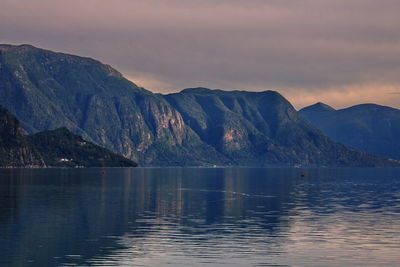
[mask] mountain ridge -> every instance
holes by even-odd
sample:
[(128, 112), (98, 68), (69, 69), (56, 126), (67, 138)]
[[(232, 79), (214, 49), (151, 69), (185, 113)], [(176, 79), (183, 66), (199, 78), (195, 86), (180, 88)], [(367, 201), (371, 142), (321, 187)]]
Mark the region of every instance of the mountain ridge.
[(333, 139), (344, 144), (359, 150), (386, 157), (400, 160), (400, 144), (397, 137), (400, 136), (400, 110), (392, 107), (384, 106), (370, 103), (353, 106), (328, 112), (313, 111), (308, 108), (301, 109), (299, 112), (303, 117), (327, 135)]
[[(123, 78), (118, 71), (93, 59), (53, 52), (32, 47), (14, 47), (0, 54), (0, 74), (4, 81), (0, 86), (0, 103), (6, 106), (20, 119), (25, 130), (30, 133), (58, 128), (64, 126), (87, 139), (144, 164), (158, 155), (163, 158), (167, 165), (174, 164), (175, 159), (184, 157), (195, 162), (199, 158), (207, 158), (206, 153), (202, 152), (202, 148), (194, 149), (202, 146), (195, 135), (183, 124), (179, 114), (174, 111), (163, 98), (148, 91)], [(217, 157), (224, 158), (216, 153), (216, 157), (208, 156), (214, 162), (222, 162)], [(189, 145), (181, 145), (183, 139), (191, 141)], [(175, 148), (176, 143), (181, 146)]]
[[(253, 162), (262, 165), (284, 162), (293, 164), (320, 165), (322, 161), (327, 165), (333, 165), (338, 159), (337, 151), (341, 151), (343, 157), (347, 152), (347, 157), (357, 157), (360, 161), (363, 156), (354, 151), (349, 151), (343, 146), (331, 141), (303, 120), (288, 101), (276, 91), (269, 91), (259, 92), (211, 90), (203, 88), (190, 88), (177, 93), (165, 95), (165, 97), (181, 114), (190, 127), (197, 133), (204, 142), (213, 146), (223, 154), (249, 164)], [(324, 159), (324, 155), (329, 155), (334, 158), (329, 161)], [(342, 164), (351, 164), (344, 156)], [(295, 160), (299, 158), (304, 161)]]
[(135, 167), (138, 165), (132, 161), (87, 141), (80, 136), (73, 134), (65, 127), (50, 131), (42, 132), (31, 135), (25, 135), (22, 129), (20, 128), (18, 119), (6, 109), (0, 106), (0, 167)]
[(301, 109), (304, 113), (304, 111), (311, 112), (322, 112), (327, 111), (327, 112), (336, 110), (334, 108), (326, 104), (321, 102), (318, 102), (314, 104), (303, 108)]
[[(36, 48), (32, 46), (13, 47), (0, 50), (0, 104), (4, 105), (20, 119), (24, 129), (30, 134), (65, 127), (88, 140), (125, 156), (145, 166), (159, 166), (262, 165), (338, 165), (342, 166), (385, 165), (385, 160), (352, 150), (340, 145), (326, 137), (322, 133), (300, 117), (290, 103), (278, 93), (273, 91), (258, 92), (213, 90), (205, 88), (184, 89), (179, 93), (167, 95), (155, 94), (127, 80), (118, 71), (107, 65), (95, 60)], [(185, 99), (193, 106), (188, 106)]]

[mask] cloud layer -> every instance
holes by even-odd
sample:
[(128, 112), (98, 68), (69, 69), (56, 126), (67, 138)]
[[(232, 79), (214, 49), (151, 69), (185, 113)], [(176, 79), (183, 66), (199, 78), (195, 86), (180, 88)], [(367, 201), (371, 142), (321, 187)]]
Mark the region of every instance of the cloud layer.
[(276, 89), (285, 95), (298, 107), (326, 98), (328, 103), (338, 107), (363, 102), (375, 102), (400, 107), (400, 95), (395, 93), (400, 91), (400, 23), (398, 16), (400, 9), (400, 0), (306, 0), (300, 1), (278, 0), (192, 0), (188, 1), (168, 0), (116, 0), (112, 1), (92, 0), (81, 1), (75, 0), (64, 1), (44, 0), (0, 0), (0, 43), (28, 43), (45, 48), (93, 57), (112, 65), (141, 86), (157, 92), (174, 92), (186, 87), (202, 86), (212, 88), (254, 90)]

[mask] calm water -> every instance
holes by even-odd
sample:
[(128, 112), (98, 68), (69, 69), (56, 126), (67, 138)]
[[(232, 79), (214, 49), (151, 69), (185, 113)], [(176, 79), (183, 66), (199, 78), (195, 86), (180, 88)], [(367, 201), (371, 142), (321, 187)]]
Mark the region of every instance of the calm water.
[[(399, 266), (400, 258), (400, 169), (314, 169), (310, 170), (249, 168), (206, 169), (164, 168), (140, 168), (136, 169), (106, 169), (106, 173), (102, 174), (103, 169), (53, 170), (0, 170), (0, 266), (227, 266)], [(299, 177), (302, 172), (310, 173), (308, 178)]]

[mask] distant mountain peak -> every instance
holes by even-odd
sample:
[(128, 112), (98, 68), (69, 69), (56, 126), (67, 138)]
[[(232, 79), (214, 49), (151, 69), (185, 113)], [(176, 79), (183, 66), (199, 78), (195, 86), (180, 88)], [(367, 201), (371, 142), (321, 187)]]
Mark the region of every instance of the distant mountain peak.
[[(210, 92), (218, 90), (219, 89), (211, 89), (203, 87), (196, 87), (192, 88), (186, 88), (180, 91), (180, 93), (203, 93)], [(220, 89), (219, 91), (221, 91)]]
[(390, 111), (397, 112), (400, 110), (395, 108), (372, 103), (366, 103), (364, 104), (360, 104), (356, 105), (343, 109), (341, 109), (342, 111), (349, 110), (357, 111), (358, 110), (365, 112), (371, 112), (386, 111)]
[(316, 111), (311, 106), (300, 111), (301, 116), (318, 128), (324, 133), (333, 139), (348, 146), (370, 153), (395, 159), (400, 159), (400, 145), (398, 138), (400, 131), (400, 110), (390, 107), (369, 103), (352, 106), (347, 108), (326, 112), (320, 112)]
[(42, 49), (41, 49), (29, 44), (22, 44), (18, 45), (8, 44), (0, 44), (0, 50), (10, 50), (17, 49), (21, 51), (24, 50), (32, 50), (36, 49), (37, 50), (41, 50), (46, 51)]
[(280, 94), (276, 91), (272, 90), (256, 91), (242, 90), (230, 90), (216, 89), (212, 89), (204, 87), (194, 87), (192, 88), (186, 88), (180, 91), (180, 93), (196, 93), (209, 92), (213, 93), (217, 92), (228, 93), (236, 92), (238, 93), (242, 92), (247, 93), (271, 93)]
[(302, 112), (304, 111), (311, 112), (321, 112), (330, 111), (334, 111), (336, 110), (332, 107), (326, 104), (321, 102), (318, 102), (314, 104), (303, 108), (303, 109), (299, 110)]

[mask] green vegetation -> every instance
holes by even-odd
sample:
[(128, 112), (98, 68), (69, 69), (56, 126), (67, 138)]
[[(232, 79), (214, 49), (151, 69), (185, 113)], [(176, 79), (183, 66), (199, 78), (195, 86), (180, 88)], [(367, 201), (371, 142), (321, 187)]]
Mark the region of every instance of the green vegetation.
[(0, 167), (9, 166), (17, 167), (38, 166), (46, 166), (41, 156), (36, 150), (28, 141), (26, 137), (21, 129), (19, 125), (19, 121), (7, 110), (0, 106)]
[(83, 138), (72, 133), (66, 128), (60, 128), (55, 130), (43, 132), (28, 136), (29, 141), (42, 156), (46, 165), (58, 167), (73, 167), (77, 166), (90, 167), (136, 167), (137, 164), (104, 148), (98, 146), (90, 142), (85, 141)]
[[(187, 89), (177, 94), (165, 95), (154, 94), (125, 79), (120, 73), (109, 66), (92, 59), (43, 50), (27, 45), (18, 46), (0, 45), (0, 103), (14, 113), (21, 122), (23, 129), (31, 134), (64, 127), (88, 140), (144, 165), (172, 166), (211, 165), (255, 165), (259, 166), (278, 165), (335, 166), (392, 166), (398, 163), (350, 149), (331, 140), (314, 127), (301, 118), (289, 102), (276, 92), (270, 91), (256, 93), (241, 91), (227, 92), (202, 88)], [(40, 137), (33, 136), (28, 139), (36, 141), (42, 151), (54, 144), (54, 153), (60, 152), (50, 135), (55, 133), (65, 137), (65, 130), (59, 130)], [(78, 155), (71, 152), (65, 155), (66, 159), (74, 158)], [(73, 161), (72, 165), (81, 163)]]
[(109, 66), (92, 59), (52, 52), (25, 45), (20, 46), (0, 45), (0, 104), (6, 107), (19, 118), (24, 129), (30, 134), (65, 127), (86, 139), (131, 159), (144, 165), (154, 164), (159, 165), (191, 165), (225, 163), (226, 159), (212, 148), (201, 142), (197, 135), (183, 122), (181, 115), (166, 102), (163, 98), (135, 85)]
[(105, 149), (83, 139), (83, 138), (72, 133), (67, 128), (62, 128), (52, 131), (43, 132), (28, 136), (24, 135), (19, 126), (18, 120), (7, 110), (0, 106), (0, 166), (3, 167), (135, 167), (137, 164), (128, 159), (113, 153)]

